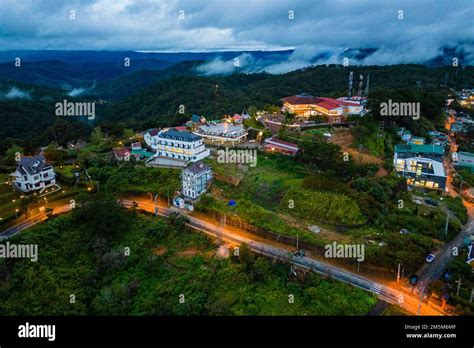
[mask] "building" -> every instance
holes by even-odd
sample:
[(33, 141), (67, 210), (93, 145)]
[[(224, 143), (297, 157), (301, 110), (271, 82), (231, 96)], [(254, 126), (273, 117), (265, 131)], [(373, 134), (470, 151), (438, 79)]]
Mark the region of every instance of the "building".
[(280, 140), (276, 138), (272, 137), (272, 138), (265, 139), (264, 144), (264, 149), (270, 152), (276, 152), (288, 155), (295, 155), (298, 153), (299, 149), (297, 144), (292, 143)]
[(315, 97), (306, 93), (299, 94), (281, 99), (283, 102), (282, 111), (286, 112), (287, 111), (296, 115), (308, 118), (312, 116), (321, 115), (326, 117), (328, 123), (341, 123), (346, 122), (347, 116), (356, 115), (362, 116), (365, 115), (365, 102), (344, 98), (335, 99), (324, 97)]
[(443, 133), (436, 131), (430, 131), (429, 134), (432, 140), (432, 143), (436, 145), (440, 145), (445, 146), (449, 144), (449, 139), (447, 135)]
[(444, 150), (442, 146), (430, 144), (417, 145), (415, 144), (399, 144), (395, 145), (394, 152), (394, 161), (396, 167), (397, 160), (402, 159), (414, 157), (418, 157), (427, 158), (443, 162)]
[(212, 144), (222, 144), (220, 145), (228, 144), (234, 146), (234, 145), (246, 140), (248, 134), (242, 124), (235, 124), (228, 122), (211, 122), (203, 125), (199, 126), (194, 133), (195, 134), (202, 137), (207, 140)]
[(426, 140), (424, 137), (413, 136), (408, 142), (408, 144), (418, 145), (422, 145), (425, 144)]
[(441, 190), (445, 190), (446, 184), (446, 176), (443, 164), (443, 158), (444, 150), (441, 146), (431, 145), (395, 145), (394, 166), (397, 174), (407, 178), (407, 186), (412, 187)]
[(402, 134), (401, 137), (402, 141), (404, 141), (408, 143), (411, 140), (412, 136), (411, 132), (409, 130), (405, 130)]
[(114, 156), (117, 161), (129, 161), (130, 159), (131, 153), (130, 149), (126, 147), (121, 147), (123, 148), (114, 148), (113, 151)]
[(452, 154), (453, 164), (453, 166), (457, 169), (466, 169), (470, 171), (470, 173), (474, 173), (474, 155), (473, 153), (465, 152), (456, 152)]
[(201, 162), (198, 162), (182, 170), (182, 193), (184, 197), (188, 199), (193, 200), (197, 199), (200, 195), (206, 192), (212, 180), (212, 172), (209, 166), (206, 165)]
[(29, 157), (22, 157), (19, 162), (18, 161), (16, 171), (10, 175), (14, 177), (14, 187), (22, 192), (28, 192), (40, 190), (41, 194), (46, 188), (54, 186), (59, 187), (56, 183), (56, 175), (51, 165), (47, 164), (45, 157), (42, 154), (37, 156)]
[(152, 158), (158, 157), (181, 161), (186, 163), (199, 161), (210, 155), (210, 151), (204, 146), (202, 137), (194, 133), (184, 131), (180, 131), (170, 128), (171, 129), (157, 131), (155, 128), (147, 132), (144, 137), (146, 144), (156, 151), (155, 155)]

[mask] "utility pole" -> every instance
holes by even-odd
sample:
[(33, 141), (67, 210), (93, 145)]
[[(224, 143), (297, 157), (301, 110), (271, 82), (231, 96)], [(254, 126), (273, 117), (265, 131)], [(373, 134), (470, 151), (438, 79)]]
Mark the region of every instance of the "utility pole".
[(447, 238), (448, 231), (449, 221), (449, 212), (447, 212), (447, 215), (445, 227), (445, 238)]
[(397, 283), (399, 283), (400, 277), (400, 271), (401, 265), (402, 264), (398, 263), (398, 267), (397, 278)]
[(297, 234), (296, 243), (296, 249), (298, 252), (299, 248), (298, 233)]

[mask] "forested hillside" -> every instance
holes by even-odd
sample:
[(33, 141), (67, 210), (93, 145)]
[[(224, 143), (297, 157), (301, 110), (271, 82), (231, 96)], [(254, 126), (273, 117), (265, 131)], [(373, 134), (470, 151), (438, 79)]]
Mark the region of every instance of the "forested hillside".
[(262, 107), (266, 104), (281, 104), (280, 98), (302, 92), (306, 92), (318, 96), (338, 97), (346, 94), (349, 71), (354, 71), (355, 78), (363, 73), (365, 79), (370, 74), (370, 90), (375, 91), (382, 88), (405, 89), (415, 92), (417, 81), (421, 81), (421, 89), (439, 90), (446, 94), (448, 90), (440, 85), (444, 84), (446, 74), (448, 74), (448, 87), (460, 88), (474, 85), (474, 68), (468, 67), (456, 74), (452, 67), (432, 68), (419, 65), (409, 65), (377, 66), (343, 68), (335, 65), (310, 67), (281, 75), (259, 74), (236, 74), (220, 77), (208, 77), (196, 76), (176, 77), (162, 81), (128, 98), (110, 105), (100, 116), (101, 120), (125, 121), (137, 126), (136, 120), (153, 122), (157, 125), (172, 125), (183, 118), (177, 114), (179, 105), (184, 105), (188, 114), (197, 113), (212, 119), (221, 117), (224, 113), (237, 113), (250, 106)]

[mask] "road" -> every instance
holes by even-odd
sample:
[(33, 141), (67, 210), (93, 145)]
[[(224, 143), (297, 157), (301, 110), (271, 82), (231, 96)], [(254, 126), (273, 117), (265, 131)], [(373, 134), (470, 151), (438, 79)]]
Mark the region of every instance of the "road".
[[(231, 230), (218, 224), (203, 220), (186, 214), (189, 220), (188, 226), (193, 229), (200, 231), (210, 236), (224, 241), (234, 245), (247, 244), (253, 252), (286, 262), (291, 263), (300, 268), (313, 271), (349, 284), (372, 293), (381, 299), (387, 302), (398, 305), (405, 309), (412, 314), (418, 314), (419, 300), (419, 296), (416, 292), (412, 293), (387, 286), (335, 266), (331, 264), (322, 262), (308, 257), (296, 257), (287, 249), (264, 242), (260, 242)], [(178, 211), (183, 214), (183, 211), (173, 207), (171, 208), (142, 201), (137, 199), (133, 201), (122, 200), (122, 204), (128, 206), (132, 206), (135, 201), (138, 208), (153, 213), (158, 205), (158, 215), (167, 216), (174, 211)], [(420, 315), (442, 315), (443, 313), (422, 302), (420, 310)]]
[[(7, 229), (0, 234), (0, 241), (5, 240), (24, 230), (33, 226), (38, 223), (45, 221), (48, 218), (46, 212), (41, 212), (37, 214), (26, 219), (22, 222)], [(53, 215), (58, 215), (70, 211), (70, 205), (68, 204), (55, 207), (52, 212)]]
[[(454, 248), (460, 248), (463, 244), (465, 238), (470, 235), (474, 235), (474, 205), (468, 202), (463, 199), (463, 202), (468, 211), (468, 222), (462, 227), (461, 231), (454, 239), (449, 242), (444, 244), (440, 251), (436, 255), (435, 259), (429, 265), (422, 268), (419, 272), (419, 281), (428, 282), (439, 277), (451, 259), (454, 257), (453, 252)], [(451, 145), (444, 162), (445, 171), (448, 173), (446, 183), (446, 191), (453, 197), (459, 196), (459, 193), (455, 190), (451, 181), (452, 176), (455, 171), (451, 161), (451, 153), (457, 151), (457, 147), (455, 141), (450, 136)], [(440, 208), (451, 216), (453, 216), (445, 206), (441, 204)]]
[(435, 259), (426, 267), (422, 269), (418, 279), (422, 281), (428, 282), (435, 279), (439, 277), (446, 266), (453, 257), (453, 249), (461, 247), (465, 238), (470, 235), (474, 235), (474, 207), (468, 204), (465, 206), (468, 210), (468, 222), (462, 227), (461, 231), (454, 239), (449, 242), (444, 244), (440, 250), (436, 255)]
[[(309, 257), (296, 257), (290, 250), (264, 242), (258, 241), (246, 236), (226, 227), (220, 226), (218, 222), (211, 222), (185, 214), (190, 221), (186, 224), (191, 228), (233, 245), (247, 244), (251, 251), (266, 256), (286, 262), (291, 263), (299, 268), (313, 271), (323, 275), (349, 284), (372, 293), (380, 299), (386, 302), (398, 305), (413, 314), (417, 314), (420, 303), (418, 294), (396, 289), (386, 285), (375, 282), (369, 279), (327, 263), (316, 260)], [(179, 212), (182, 214), (184, 212), (174, 207), (169, 208), (162, 205), (136, 200), (125, 200), (123, 199), (118, 201), (125, 207), (130, 208), (134, 206), (148, 212), (155, 213), (155, 209), (158, 208), (158, 215), (167, 217), (171, 212)], [(9, 229), (0, 234), (1, 240), (6, 239), (34, 225), (43, 221), (47, 218), (45, 213), (41, 213), (28, 219), (20, 224)], [(420, 312), (421, 315), (441, 315), (443, 314), (425, 303), (421, 303)], [(64, 213), (71, 210), (70, 204), (55, 207), (53, 215)]]

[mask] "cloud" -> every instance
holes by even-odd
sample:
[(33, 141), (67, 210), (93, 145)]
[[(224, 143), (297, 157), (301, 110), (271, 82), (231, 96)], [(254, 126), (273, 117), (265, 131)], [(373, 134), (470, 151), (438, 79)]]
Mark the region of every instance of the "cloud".
[(75, 88), (71, 90), (67, 95), (73, 97), (75, 97), (80, 95), (87, 89), (83, 88)]
[(12, 87), (8, 92), (4, 94), (4, 98), (7, 99), (31, 99), (31, 97), (28, 91), (24, 91), (15, 87)]
[(82, 94), (87, 93), (93, 90), (96, 86), (96, 82), (94, 79), (93, 85), (88, 88), (78, 87), (73, 89), (67, 93), (67, 95), (72, 97), (76, 97)]
[[(423, 63), (447, 52), (442, 49), (447, 46), (462, 47), (462, 64), (474, 64), (474, 59), (472, 51), (474, 7), (471, 0), (402, 0), (381, 2), (370, 0), (281, 0), (277, 1), (259, 0), (95, 0), (65, 0), (60, 2), (55, 0), (0, 0), (0, 24), (0, 47), (11, 50), (30, 49), (200, 51), (295, 48), (295, 54), (285, 62), (279, 62), (273, 67), (265, 67), (270, 71), (282, 71), (307, 64), (340, 63), (346, 48), (361, 49), (377, 48), (376, 52), (356, 62), (365, 64)], [(217, 60), (202, 69), (223, 73), (237, 70), (224, 61)], [(252, 62), (261, 68), (266, 62)], [(73, 10), (75, 19), (70, 18)]]

